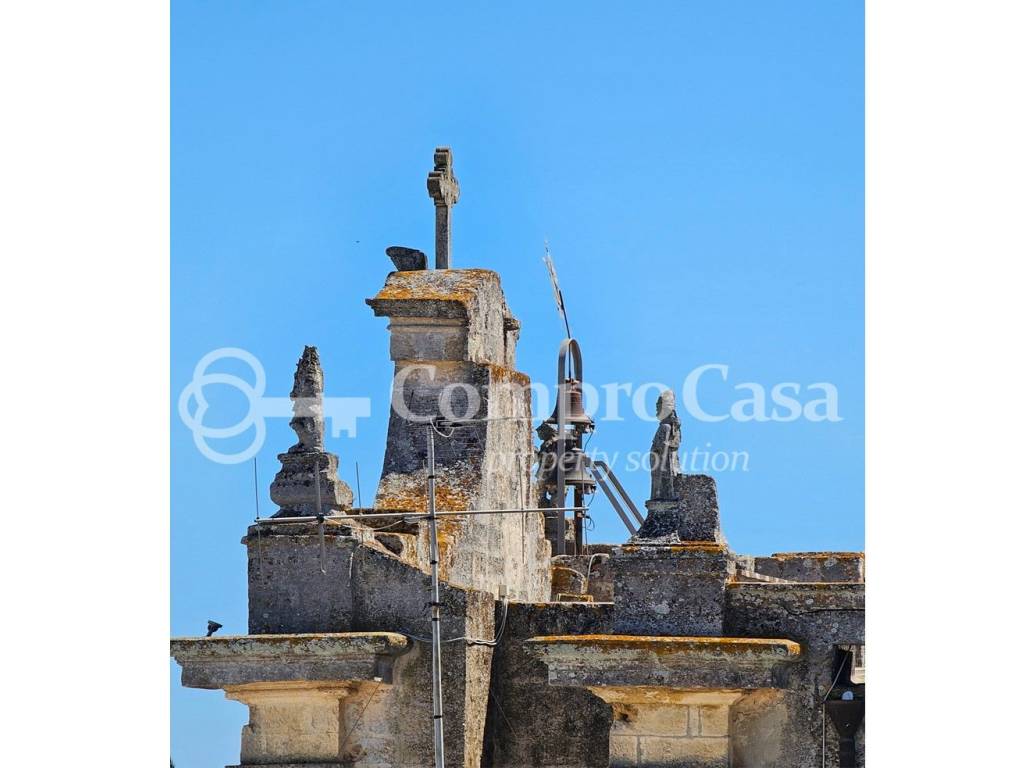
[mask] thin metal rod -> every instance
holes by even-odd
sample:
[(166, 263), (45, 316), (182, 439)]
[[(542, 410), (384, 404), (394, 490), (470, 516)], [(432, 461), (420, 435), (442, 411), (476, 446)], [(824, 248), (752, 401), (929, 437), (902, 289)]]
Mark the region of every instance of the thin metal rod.
[(320, 568), (321, 574), (326, 575), (325, 518), (323, 511), (320, 485), (319, 462), (318, 458), (314, 464), (314, 469), (313, 478), (316, 490), (316, 503), (317, 511), (316, 518), (319, 522), (320, 563)]
[(323, 516), (323, 512), (321, 496), (319, 466), (319, 460), (317, 459), (314, 464), (313, 478), (315, 486), (316, 492), (315, 496), (316, 500), (316, 517), (318, 518)]
[(594, 462), (595, 469), (592, 474), (618, 515), (629, 531), (631, 535), (637, 534), (637, 528), (633, 524), (620, 505), (615, 495), (606, 483), (606, 479), (603, 473), (603, 469), (598, 466), (604, 462)]
[[(256, 520), (260, 520), (259, 501), (259, 489), (257, 463), (256, 457), (253, 457), (253, 467), (254, 489)], [(258, 573), (262, 576), (262, 552), (261, 529), (257, 527), (257, 559)]]
[[(565, 361), (564, 348), (559, 360), (559, 378), (557, 394), (557, 408), (558, 416), (556, 442), (556, 488), (555, 507), (565, 507), (565, 474), (564, 459), (566, 452), (566, 429), (567, 387), (565, 383), (563, 370)], [(556, 519), (556, 536), (555, 551), (556, 555), (566, 555), (566, 544), (565, 540), (566, 530), (564, 512), (560, 512)]]
[[(562, 512), (589, 511), (589, 505), (580, 507), (561, 507), (551, 508), (547, 507), (508, 509), (492, 509), (451, 511), (447, 510), (434, 512), (435, 517), (453, 517), (483, 514), (515, 514), (535, 512), (547, 513), (556, 512)], [(324, 515), (323, 518), (328, 521), (358, 521), (362, 519), (379, 519), (404, 518), (413, 520), (418, 519), (429, 519), (431, 513), (407, 512), (392, 512), (388, 513), (374, 513), (353, 515), (343, 514)], [(253, 522), (263, 525), (311, 522), (319, 521), (317, 516), (296, 516), (294, 517), (262, 518)]]
[(516, 417), (491, 417), (450, 419), (444, 418), (434, 420), (434, 423), (441, 427), (446, 426), (456, 426), (468, 424), (502, 421), (542, 421), (541, 417), (524, 416)]
[(259, 506), (259, 486), (258, 479), (257, 460), (254, 456), (253, 461), (254, 493), (255, 498), (256, 518), (260, 519)]
[(434, 768), (444, 768), (444, 742), (441, 667), (441, 645), (439, 573), (439, 553), (437, 527), (437, 516), (435, 506), (435, 476), (434, 429), (428, 429), (427, 455), (428, 513), (430, 541), (430, 554), (432, 597), (431, 606), (432, 654), (432, 688), (434, 751)]
[[(643, 525), (645, 518), (639, 511), (634, 503), (619, 481), (617, 477), (608, 464), (602, 460), (597, 460), (593, 462), (593, 466), (599, 467), (607, 476), (639, 524)], [(588, 456), (585, 460), (590, 465), (590, 460)]]
[[(574, 528), (574, 553), (578, 556), (585, 555), (584, 534), (584, 525), (585, 515), (579, 511), (575, 511), (573, 516)], [(582, 489), (578, 486), (574, 486), (574, 503), (577, 507), (582, 506)]]
[(357, 488), (357, 495), (358, 503), (360, 508), (362, 507), (361, 498), (361, 487), (360, 480), (359, 467), (358, 462), (355, 462), (355, 469)]

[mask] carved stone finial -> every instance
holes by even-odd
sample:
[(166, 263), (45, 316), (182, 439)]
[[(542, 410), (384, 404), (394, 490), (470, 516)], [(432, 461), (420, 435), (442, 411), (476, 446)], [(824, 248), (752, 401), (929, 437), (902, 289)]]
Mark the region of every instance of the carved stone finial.
[(446, 147), (437, 147), (434, 153), (434, 168), (427, 176), (427, 190), (435, 205), (435, 269), (449, 269), (451, 265), (451, 208), (458, 202), (460, 190), (458, 181), (454, 174), (451, 148)]
[(650, 454), (651, 474), (651, 501), (675, 500), (679, 498), (676, 478), (682, 475), (678, 452), (681, 442), (681, 426), (675, 407), (674, 393), (670, 390), (664, 390), (658, 399), (657, 408), (660, 424), (652, 442)]
[(277, 517), (329, 514), (351, 508), (353, 495), (349, 486), (337, 478), (339, 460), (337, 456), (324, 450), (325, 427), (323, 409), (324, 377), (316, 347), (306, 346), (298, 363), (290, 396), (293, 402), (293, 417), (289, 423), (299, 441), (285, 453), (277, 455), (283, 466), (275, 477), (270, 490), (271, 499), (280, 507)]
[(289, 449), (289, 453), (306, 453), (323, 451), (324, 445), (323, 393), (324, 389), (324, 379), (318, 353), (316, 347), (306, 346), (298, 363), (290, 396), (293, 402), (293, 417), (290, 422), (290, 426), (295, 432), (299, 441)]

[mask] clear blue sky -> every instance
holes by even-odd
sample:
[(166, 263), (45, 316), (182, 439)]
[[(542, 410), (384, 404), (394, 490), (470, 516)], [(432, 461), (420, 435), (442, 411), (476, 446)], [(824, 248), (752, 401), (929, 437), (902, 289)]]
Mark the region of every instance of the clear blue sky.
[[(682, 412), (684, 445), (749, 453), (748, 471), (718, 474), (724, 533), (739, 552), (862, 548), (864, 503), (863, 8), (859, 2), (549, 3), (483, 4), (286, 2), (202, 3), (177, 0), (172, 5), (172, 337), (171, 341), (172, 629), (175, 635), (202, 634), (208, 617), (224, 623), (224, 633), (246, 632), (245, 556), (239, 541), (254, 512), (252, 465), (218, 465), (201, 456), (177, 414), (177, 398), (201, 356), (218, 347), (242, 347), (263, 361), (270, 395), (285, 396), (304, 343), (319, 346), (329, 395), (372, 397), (374, 418), (360, 421), (358, 437), (328, 439), (350, 484), (359, 462), (364, 500), (371, 498), (382, 460), (390, 377), (386, 324), (364, 305), (391, 269), (384, 247), (401, 243), (432, 252), (433, 209), (424, 187), (434, 145), (451, 144), (463, 196), (454, 211), (454, 265), (498, 270), (512, 310), (523, 323), (518, 367), (536, 380), (552, 380), (561, 329), (540, 259), (548, 237), (591, 382), (666, 382), (678, 391), (687, 372), (708, 362), (729, 365), (729, 381), (710, 375), (701, 393), (708, 410), (727, 411), (741, 382), (802, 384), (830, 382), (838, 389), (839, 422), (699, 422)], [(172, 753), (178, 768), (235, 764), (246, 709), (214, 692), (181, 689), (172, 663)], [(634, 418), (623, 399), (624, 422), (601, 423), (589, 447), (609, 451), (647, 450), (654, 426)], [(267, 487), (292, 436), (285, 420), (273, 420), (259, 458), (261, 510), (272, 511)], [(245, 410), (243, 399), (211, 390), (209, 424), (228, 426)], [(625, 533), (606, 503), (597, 503), (595, 540), (620, 541)], [(646, 499), (649, 479), (637, 471), (623, 477), (635, 500)]]

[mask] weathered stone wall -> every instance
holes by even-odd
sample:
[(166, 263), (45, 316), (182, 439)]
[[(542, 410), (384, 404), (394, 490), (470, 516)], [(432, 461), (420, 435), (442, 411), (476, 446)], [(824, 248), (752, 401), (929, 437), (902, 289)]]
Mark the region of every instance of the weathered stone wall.
[[(833, 660), (836, 646), (864, 644), (864, 585), (853, 583), (731, 583), (726, 588), (725, 634), (729, 636), (789, 638), (802, 644), (801, 658), (790, 671), (788, 689), (775, 696), (743, 700), (734, 707), (732, 768), (816, 768), (821, 766), (822, 701), (833, 680)], [(830, 742), (836, 739), (832, 723), (826, 724), (826, 733)]]
[[(730, 563), (726, 547), (711, 543), (690, 543), (681, 545), (661, 546), (627, 545), (616, 549), (611, 558), (614, 586), (614, 631), (619, 634), (693, 636), (721, 636), (725, 607), (725, 586)], [(786, 637), (782, 635), (763, 635), (763, 637)]]
[[(358, 551), (353, 564), (354, 606), (359, 630), (381, 630), (386, 626), (394, 631), (425, 639), (431, 636), (428, 604), (430, 600), (429, 577), (394, 559), (385, 559), (368, 549)], [(492, 649), (486, 646), (470, 645), (460, 639), (442, 644), (442, 672), (446, 761), (450, 764), (477, 768), (483, 748), (483, 733), (486, 716)], [(433, 741), (431, 714), (431, 664), (429, 645), (424, 644), (423, 651), (411, 664), (397, 693), (394, 715), (402, 725), (397, 752), (399, 766), (432, 766)], [(489, 594), (442, 585), (441, 636), (444, 641), (467, 637), (488, 640), (494, 637), (494, 598)]]
[[(251, 526), (242, 541), (247, 547), (248, 570), (249, 634), (328, 632), (351, 631), (354, 622), (352, 593), (348, 575), (355, 549), (363, 542), (370, 542), (369, 531), (359, 526), (330, 526), (325, 529), (322, 563), (320, 539), (315, 525)], [(326, 572), (321, 574), (321, 564)]]
[[(438, 510), (511, 509), (536, 504), (529, 474), (532, 461), (529, 379), (514, 369), (518, 324), (507, 308), (497, 275), (486, 270), (446, 270), (390, 273), (383, 289), (369, 303), (376, 314), (391, 317), (391, 354), (395, 368), (387, 447), (375, 505), (379, 508), (426, 511), (426, 465), (429, 417), (438, 415), (496, 420), (463, 425), (434, 432)], [(537, 513), (517, 516), (493, 515), (443, 521), (441, 544), (441, 577), (451, 582), (497, 593), (503, 587), (514, 599), (546, 600), (550, 597), (549, 546), (543, 536), (543, 517)], [(423, 529), (419, 551), (424, 559), (428, 550)]]
[(652, 766), (684, 766), (696, 768), (729, 768), (730, 738), (730, 705), (742, 695), (737, 692), (701, 691), (673, 693), (652, 690), (651, 696), (662, 695), (663, 701), (657, 704), (629, 700), (613, 701), (613, 723), (610, 738), (610, 768), (638, 768)]
[(529, 649), (525, 641), (539, 635), (559, 634), (608, 633), (611, 628), (611, 606), (607, 604), (561, 603), (513, 603), (509, 607), (503, 638), (494, 655), (484, 765), (495, 768), (511, 768), (559, 766), (565, 768), (607, 768), (609, 759), (608, 742), (612, 708), (587, 690), (549, 686), (547, 668)]
[[(372, 531), (360, 525), (331, 525), (324, 534), (325, 575), (320, 572), (320, 541), (315, 524), (275, 526), (272, 532), (251, 530), (244, 541), (248, 545), (250, 576), (250, 633), (274, 633), (364, 631), (396, 632), (427, 640), (430, 636), (430, 578), (426, 573), (391, 554), (372, 539)], [(383, 693), (387, 706), (374, 704), (385, 718), (384, 723), (366, 724), (347, 742), (344, 753), (358, 765), (387, 764), (409, 768), (432, 765), (431, 666), (429, 644), (407, 661), (400, 683)], [(483, 744), (492, 648), (459, 640), (443, 644), (442, 657), (445, 715), (445, 755), (451, 765), (478, 766)], [(442, 583), (441, 635), (443, 639), (470, 638), (489, 640), (494, 637), (494, 597), (487, 593)], [(291, 700), (282, 706), (301, 709), (305, 704)], [(353, 706), (364, 706), (366, 699), (353, 699)]]
[(806, 552), (804, 553), (777, 553), (767, 557), (754, 557), (754, 570), (759, 574), (791, 581), (804, 582), (863, 582), (865, 577), (863, 552)]

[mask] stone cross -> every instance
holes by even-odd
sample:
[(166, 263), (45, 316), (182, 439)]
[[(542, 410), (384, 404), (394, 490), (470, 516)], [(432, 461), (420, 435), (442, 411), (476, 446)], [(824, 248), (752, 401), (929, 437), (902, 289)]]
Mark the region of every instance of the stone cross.
[(435, 205), (435, 269), (449, 269), (451, 265), (451, 207), (458, 203), (460, 188), (454, 173), (451, 148), (446, 147), (437, 147), (434, 153), (434, 169), (427, 176), (427, 189)]

